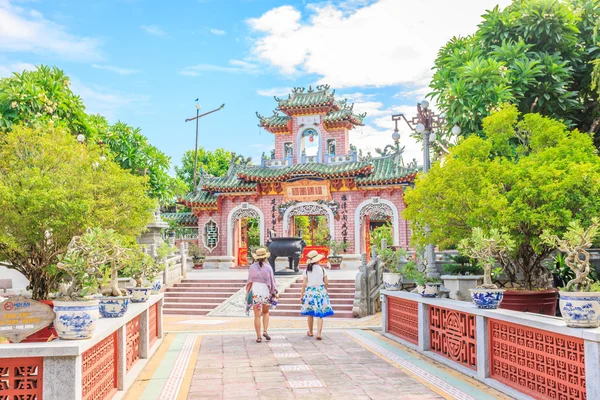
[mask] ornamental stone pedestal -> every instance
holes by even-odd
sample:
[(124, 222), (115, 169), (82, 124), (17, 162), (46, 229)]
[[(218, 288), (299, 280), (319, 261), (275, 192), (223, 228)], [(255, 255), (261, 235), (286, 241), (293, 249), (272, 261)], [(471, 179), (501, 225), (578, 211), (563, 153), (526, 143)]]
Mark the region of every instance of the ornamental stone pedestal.
[(141, 236), (137, 238), (137, 242), (142, 245), (155, 245), (157, 249), (164, 241), (161, 235), (161, 230), (169, 227), (168, 223), (162, 220), (160, 214), (160, 210), (156, 210), (154, 214), (154, 220), (147, 225), (147, 230)]

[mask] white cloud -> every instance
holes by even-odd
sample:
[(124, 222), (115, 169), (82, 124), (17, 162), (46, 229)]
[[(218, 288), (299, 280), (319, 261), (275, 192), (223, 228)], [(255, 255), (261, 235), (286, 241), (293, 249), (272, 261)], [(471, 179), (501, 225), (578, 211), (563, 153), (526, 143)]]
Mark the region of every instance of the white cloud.
[[(378, 129), (372, 126), (368, 125), (361, 127), (360, 126), (350, 131), (350, 143), (362, 150), (363, 156), (370, 152), (374, 157), (379, 155), (375, 152), (377, 148), (382, 149), (387, 145), (392, 145), (394, 141), (390, 138), (393, 132), (393, 125), (391, 118), (387, 117), (392, 128), (386, 129)], [(400, 141), (400, 146), (404, 148), (403, 159), (406, 164), (417, 158), (417, 164), (422, 165), (422, 146), (415, 138), (411, 137), (411, 133), (408, 127), (403, 126), (398, 128), (401, 136)]]
[(102, 59), (99, 48), (100, 40), (92, 38), (79, 36), (67, 32), (66, 27), (47, 19), (38, 11), (15, 6), (8, 0), (0, 0), (0, 52), (30, 52), (57, 55), (69, 60), (82, 61), (93, 61)]
[(92, 67), (96, 69), (100, 69), (105, 70), (112, 72), (114, 72), (121, 75), (128, 75), (135, 74), (140, 72), (139, 70), (133, 69), (122, 68), (110, 65), (106, 65), (92, 64)]
[(278, 97), (285, 96), (291, 93), (291, 88), (283, 87), (274, 87), (276, 88), (264, 89), (258, 89), (257, 92), (258, 95), (267, 97), (278, 96)]
[(272, 9), (261, 16), (247, 21), (251, 29), (258, 35), (253, 45), (253, 54), (259, 59), (278, 68), (284, 74), (315, 74), (321, 77), (320, 82), (339, 88), (346, 87), (383, 86), (403, 84), (425, 85), (431, 77), (431, 69), (438, 50), (453, 36), (472, 34), (481, 20), (480, 15), (499, 3), (501, 7), (509, 4), (510, 0), (401, 1), (395, 0), (383, 0), (361, 7), (366, 1), (354, 0), (337, 5), (326, 3), (309, 7), (309, 17), (307, 21), (298, 9), (288, 5)]
[(163, 29), (156, 25), (141, 25), (140, 28), (141, 29), (145, 32), (151, 35), (156, 36), (162, 37), (167, 35), (167, 34)]
[(10, 64), (0, 65), (0, 77), (9, 77), (12, 73), (16, 72), (21, 73), (26, 70), (31, 71), (36, 69), (36, 66), (28, 63), (14, 63)]
[(208, 30), (214, 35), (225, 35), (226, 33), (226, 31), (212, 28), (212, 29)]
[(199, 64), (185, 67), (179, 71), (179, 75), (190, 76), (200, 76), (204, 72), (213, 72), (236, 73), (240, 73), (257, 74), (261, 72), (259, 65), (240, 60), (230, 60), (228, 66), (224, 66), (209, 64)]

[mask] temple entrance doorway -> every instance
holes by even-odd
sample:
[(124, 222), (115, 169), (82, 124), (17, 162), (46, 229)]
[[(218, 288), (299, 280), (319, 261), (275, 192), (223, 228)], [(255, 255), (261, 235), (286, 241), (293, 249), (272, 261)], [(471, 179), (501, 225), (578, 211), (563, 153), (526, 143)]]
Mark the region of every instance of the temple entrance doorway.
[(255, 217), (245, 217), (245, 218), (236, 219), (234, 229), (234, 261), (237, 266), (248, 266), (251, 259), (249, 256), (251, 251), (260, 245), (260, 238), (259, 219)]
[(300, 264), (305, 265), (307, 262), (307, 253), (314, 250), (325, 256), (320, 263), (322, 264), (326, 264), (329, 251), (328, 246), (330, 239), (329, 225), (327, 217), (323, 215), (300, 215), (292, 217), (290, 231), (293, 232), (293, 236), (302, 237), (307, 245), (300, 260)]

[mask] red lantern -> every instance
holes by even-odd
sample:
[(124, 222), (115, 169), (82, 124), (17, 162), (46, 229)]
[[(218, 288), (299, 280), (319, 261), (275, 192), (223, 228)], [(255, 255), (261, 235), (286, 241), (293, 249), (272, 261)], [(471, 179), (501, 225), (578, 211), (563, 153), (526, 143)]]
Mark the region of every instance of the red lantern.
[(314, 137), (311, 135), (309, 138), (310, 143), (311, 142), (314, 142)]

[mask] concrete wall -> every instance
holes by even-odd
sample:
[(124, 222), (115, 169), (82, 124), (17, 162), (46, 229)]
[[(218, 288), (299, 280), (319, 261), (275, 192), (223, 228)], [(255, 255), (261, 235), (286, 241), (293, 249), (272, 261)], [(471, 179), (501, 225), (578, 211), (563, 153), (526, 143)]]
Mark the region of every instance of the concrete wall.
[(29, 281), (21, 273), (11, 269), (9, 269), (3, 266), (0, 266), (0, 279), (12, 279), (13, 289), (22, 290), (27, 289), (25, 288), (29, 285)]

